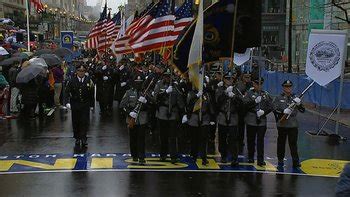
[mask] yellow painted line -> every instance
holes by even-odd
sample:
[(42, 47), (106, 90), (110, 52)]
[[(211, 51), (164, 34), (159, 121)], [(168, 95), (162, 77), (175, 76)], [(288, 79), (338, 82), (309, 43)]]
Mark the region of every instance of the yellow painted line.
[(113, 158), (92, 158), (91, 163), (91, 169), (112, 169), (113, 167)]
[(176, 169), (187, 168), (188, 166), (187, 164), (178, 162), (179, 163), (174, 164), (170, 163), (170, 159), (165, 162), (163, 162), (159, 161), (159, 158), (146, 158), (146, 163), (143, 165), (141, 165), (137, 162), (133, 162), (132, 159), (129, 159), (125, 160), (125, 162), (130, 163), (127, 168), (130, 169)]
[(198, 169), (203, 170), (203, 169), (206, 170), (212, 169), (215, 170), (219, 170), (220, 168), (219, 166), (214, 159), (208, 159), (208, 162), (210, 162), (206, 165), (202, 165), (202, 159), (198, 159), (196, 162)]

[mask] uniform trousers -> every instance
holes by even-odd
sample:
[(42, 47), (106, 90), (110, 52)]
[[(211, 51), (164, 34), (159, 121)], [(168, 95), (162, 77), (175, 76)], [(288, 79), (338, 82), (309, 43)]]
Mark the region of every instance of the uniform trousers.
[(199, 152), (202, 159), (205, 160), (207, 159), (207, 144), (208, 138), (209, 126), (204, 126), (198, 127), (190, 126), (188, 127), (191, 137), (191, 156), (195, 158), (197, 158)]
[(177, 157), (177, 131), (178, 127), (177, 122), (176, 120), (163, 120), (159, 119), (159, 123), (160, 139), (161, 144), (160, 157), (162, 158), (166, 158), (168, 151), (169, 151), (171, 159), (176, 159)]
[(288, 138), (288, 142), (293, 162), (299, 162), (298, 150), (297, 146), (298, 134), (298, 128), (289, 128), (277, 127), (278, 131), (277, 148), (277, 152), (278, 160), (281, 161), (284, 159), (285, 155), (285, 146), (287, 138)]
[(255, 149), (255, 141), (257, 145), (257, 158), (258, 162), (263, 162), (264, 160), (264, 139), (267, 128), (266, 126), (255, 126), (247, 125), (247, 138), (248, 154), (248, 158), (250, 159), (254, 159)]
[(232, 158), (233, 161), (237, 161), (238, 157), (238, 133), (237, 126), (224, 126), (219, 124), (218, 126), (219, 146), (219, 151), (221, 155), (222, 158), (226, 159), (228, 155), (228, 153), (231, 154)]
[(145, 157), (145, 133), (147, 126), (146, 124), (142, 125), (135, 125), (133, 129), (129, 128), (130, 145), (130, 149), (131, 155), (133, 158), (144, 159)]
[(72, 118), (73, 128), (74, 138), (77, 139), (82, 140), (86, 140), (88, 127), (90, 120), (89, 121), (90, 113), (90, 107), (88, 103), (79, 103), (73, 102), (71, 103), (72, 111), (71, 109), (72, 114)]

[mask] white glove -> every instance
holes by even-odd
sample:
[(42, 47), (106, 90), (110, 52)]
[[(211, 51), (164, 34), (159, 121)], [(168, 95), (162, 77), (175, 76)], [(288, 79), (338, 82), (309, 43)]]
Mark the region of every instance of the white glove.
[(215, 122), (210, 122), (210, 125), (213, 125), (211, 126), (215, 125)]
[(258, 118), (259, 118), (265, 114), (265, 112), (264, 111), (260, 109), (261, 110), (256, 111), (258, 112), (256, 113)]
[(189, 122), (188, 121), (187, 115), (184, 115), (182, 119), (182, 124), (187, 123), (185, 122)]
[(107, 76), (104, 76), (103, 79), (105, 81), (109, 79)]
[(90, 107), (90, 111), (94, 111), (94, 107)]
[(135, 119), (137, 117), (137, 113), (135, 112), (131, 112), (130, 111), (129, 116)]
[(201, 91), (197, 91), (199, 92), (195, 95), (199, 98), (203, 95), (203, 92)]
[(290, 108), (285, 108), (287, 109), (284, 109), (283, 113), (289, 115), (293, 112), (292, 111)]
[(227, 93), (230, 98), (232, 98), (236, 95), (232, 92), (229, 92)]
[(121, 65), (119, 68), (119, 70), (123, 70), (124, 69), (124, 65)]
[(121, 88), (122, 87), (126, 86), (127, 83), (126, 82), (122, 82), (121, 84)]
[(223, 81), (220, 81), (217, 85), (218, 87), (222, 87), (223, 85)]
[(262, 98), (263, 97), (259, 96), (257, 97), (256, 97), (255, 101), (257, 104), (261, 102)]
[(140, 96), (138, 100), (140, 102), (144, 104), (146, 104), (147, 103), (147, 99), (145, 98), (146, 97)]
[(208, 84), (210, 80), (208, 76), (205, 76), (205, 80)]
[(87, 76), (88, 78), (89, 74), (88, 71), (87, 73), (86, 71), (85, 76)]
[(297, 104), (295, 105), (299, 105), (297, 106), (301, 105), (301, 99), (298, 97), (294, 98), (293, 101)]
[(229, 86), (228, 88), (227, 86), (226, 93), (228, 93), (233, 91), (233, 86)]
[(170, 86), (166, 89), (166, 93), (170, 94), (173, 90), (173, 88), (174, 87)]
[(107, 68), (106, 64), (105, 66), (102, 67), (102, 70), (106, 70)]
[(155, 95), (155, 92), (153, 90), (151, 94), (154, 98)]
[(67, 103), (66, 106), (67, 109), (71, 109), (71, 107), (70, 103)]

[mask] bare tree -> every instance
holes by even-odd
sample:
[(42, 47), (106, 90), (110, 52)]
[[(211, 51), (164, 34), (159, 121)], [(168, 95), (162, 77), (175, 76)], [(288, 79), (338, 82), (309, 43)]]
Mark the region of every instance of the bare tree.
[(346, 9), (344, 6), (344, 5), (349, 4), (350, 4), (350, 3), (346, 3), (336, 2), (336, 0), (332, 0), (332, 5), (336, 7), (344, 12), (345, 18), (344, 17), (340, 17), (336, 16), (334, 17), (336, 18), (343, 21), (348, 22), (346, 23), (350, 24), (350, 19), (349, 17), (350, 13), (348, 13), (350, 10)]

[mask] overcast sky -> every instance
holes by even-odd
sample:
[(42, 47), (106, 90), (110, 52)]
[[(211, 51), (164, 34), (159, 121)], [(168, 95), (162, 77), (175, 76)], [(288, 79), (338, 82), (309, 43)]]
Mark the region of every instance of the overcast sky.
[[(107, 6), (110, 8), (112, 8), (112, 13), (113, 13), (117, 12), (119, 4), (120, 5), (126, 4), (127, 0), (107, 0)], [(87, 4), (90, 6), (95, 6), (98, 1), (101, 1), (99, 0), (87, 0)], [(105, 0), (102, 0), (103, 4), (105, 3)], [(102, 8), (101, 9), (102, 11)]]

